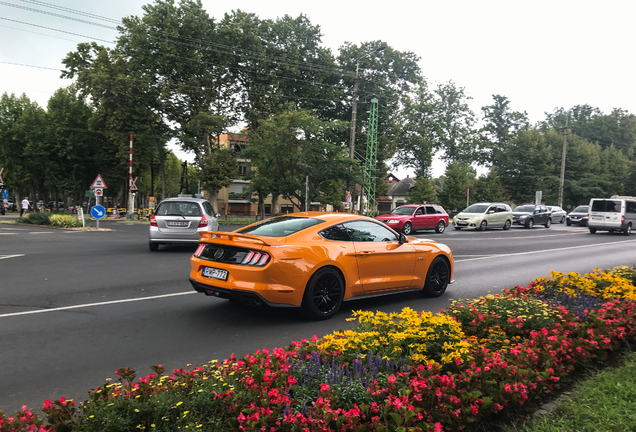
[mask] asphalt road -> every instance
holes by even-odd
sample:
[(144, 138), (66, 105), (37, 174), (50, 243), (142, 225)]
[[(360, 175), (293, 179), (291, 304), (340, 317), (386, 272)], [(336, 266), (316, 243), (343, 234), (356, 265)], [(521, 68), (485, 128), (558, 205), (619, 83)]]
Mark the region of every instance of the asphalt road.
[(597, 268), (636, 264), (636, 238), (602, 233), (591, 235), (587, 229), (556, 224), (549, 229), (538, 227), (531, 230), (514, 227), (510, 231), (494, 230), (483, 232), (449, 230), (441, 235), (429, 232), (416, 235), (447, 243), (453, 250), (456, 263), (455, 282), (442, 298), (426, 299), (411, 293), (348, 302), (332, 320), (321, 322), (307, 322), (290, 309), (249, 308), (194, 293), (188, 281), (189, 259), (195, 247), (171, 247), (152, 253), (147, 249), (147, 225), (103, 221), (102, 227), (115, 228), (110, 232), (79, 232), (0, 224), (0, 401), (0, 408), (11, 413), (25, 404), (38, 409), (44, 399), (56, 399), (62, 396), (83, 400), (88, 390), (102, 383), (120, 367), (132, 367), (140, 376), (151, 373), (149, 366), (162, 363), (168, 370), (225, 358), (234, 352), (238, 357), (264, 347), (287, 346), (291, 341), (352, 327), (353, 323), (346, 322), (352, 311), (360, 309), (398, 311), (405, 307), (436, 312), (452, 299), (474, 297), (519, 284), (526, 285), (535, 277), (549, 275), (549, 270), (587, 272)]

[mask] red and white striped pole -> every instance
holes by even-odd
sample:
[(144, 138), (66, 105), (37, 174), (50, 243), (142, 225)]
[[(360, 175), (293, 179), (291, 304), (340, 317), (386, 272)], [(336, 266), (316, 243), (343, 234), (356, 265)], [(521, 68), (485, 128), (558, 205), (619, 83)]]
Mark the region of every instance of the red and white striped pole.
[(134, 205), (132, 191), (132, 168), (133, 146), (133, 136), (134, 135), (130, 134), (130, 143), (129, 166), (129, 210), (127, 218), (130, 219), (134, 219)]

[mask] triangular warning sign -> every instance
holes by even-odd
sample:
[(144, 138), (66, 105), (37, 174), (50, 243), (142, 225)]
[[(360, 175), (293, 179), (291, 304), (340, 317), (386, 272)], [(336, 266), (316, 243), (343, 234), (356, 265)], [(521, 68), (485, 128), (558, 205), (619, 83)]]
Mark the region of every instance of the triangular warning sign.
[(102, 178), (100, 174), (98, 174), (96, 178), (93, 183), (92, 182), (91, 188), (95, 189), (97, 188), (106, 189), (107, 187)]

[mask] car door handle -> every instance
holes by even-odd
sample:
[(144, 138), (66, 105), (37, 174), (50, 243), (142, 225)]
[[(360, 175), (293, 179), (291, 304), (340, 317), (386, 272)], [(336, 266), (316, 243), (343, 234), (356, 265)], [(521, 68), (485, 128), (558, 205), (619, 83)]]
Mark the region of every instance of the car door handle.
[(371, 251), (360, 251), (362, 252), (357, 252), (349, 254), (347, 255), (356, 256), (361, 256), (359, 257), (369, 256), (374, 253)]

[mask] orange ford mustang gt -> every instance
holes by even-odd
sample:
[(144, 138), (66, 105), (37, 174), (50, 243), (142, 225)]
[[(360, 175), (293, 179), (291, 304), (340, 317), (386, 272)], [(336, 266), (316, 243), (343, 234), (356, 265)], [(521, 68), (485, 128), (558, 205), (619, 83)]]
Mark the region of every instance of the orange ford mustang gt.
[(427, 296), (436, 297), (442, 295), (453, 280), (454, 261), (449, 247), (434, 241), (407, 237), (394, 231), (376, 220), (355, 214), (338, 213), (305, 212), (276, 217), (247, 226), (233, 232), (202, 232), (199, 246), (191, 259), (190, 281), (197, 292), (250, 304), (264, 304), (281, 307), (301, 307), (305, 314), (314, 319), (328, 319), (337, 312), (343, 301), (355, 298), (416, 290)]

